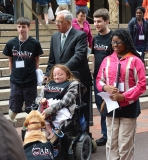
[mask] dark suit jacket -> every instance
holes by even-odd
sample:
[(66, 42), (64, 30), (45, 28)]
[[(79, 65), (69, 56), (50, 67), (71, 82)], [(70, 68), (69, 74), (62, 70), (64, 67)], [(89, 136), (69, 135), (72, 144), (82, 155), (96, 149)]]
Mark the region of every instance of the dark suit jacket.
[(63, 47), (63, 49), (61, 49), (61, 33), (59, 32), (55, 33), (51, 38), (50, 51), (48, 65), (46, 69), (46, 74), (44, 75), (48, 76), (53, 65), (58, 64), (64, 64), (72, 71), (78, 71), (80, 74), (80, 79), (83, 84), (88, 86), (92, 84), (92, 81), (90, 72), (88, 64), (87, 55), (87, 36), (84, 32), (77, 30), (76, 31), (73, 27), (70, 31)]

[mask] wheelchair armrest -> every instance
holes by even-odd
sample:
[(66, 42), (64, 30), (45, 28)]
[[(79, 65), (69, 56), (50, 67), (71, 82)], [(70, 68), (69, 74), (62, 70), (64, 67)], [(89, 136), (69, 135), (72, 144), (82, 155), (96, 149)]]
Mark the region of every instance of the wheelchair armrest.
[(77, 105), (75, 109), (79, 110), (80, 109), (87, 106), (87, 104), (86, 103), (82, 103), (82, 104), (78, 106)]

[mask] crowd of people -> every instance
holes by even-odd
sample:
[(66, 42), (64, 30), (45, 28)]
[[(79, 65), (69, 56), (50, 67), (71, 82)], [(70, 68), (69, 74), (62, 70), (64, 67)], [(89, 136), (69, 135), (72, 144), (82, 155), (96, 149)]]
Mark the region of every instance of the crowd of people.
[[(140, 95), (144, 93), (146, 89), (146, 80), (145, 73), (144, 56), (148, 51), (148, 23), (145, 18), (145, 8), (142, 7), (142, 1), (136, 1), (125, 0), (126, 6), (130, 5), (132, 14), (132, 18), (128, 25), (128, 29), (118, 29), (114, 31), (110, 30), (108, 25), (111, 24), (117, 23), (118, 19), (118, 10), (119, 0), (114, 1), (109, 0), (109, 11), (104, 8), (99, 9), (93, 13), (94, 26), (98, 34), (93, 37), (91, 31), (90, 25), (86, 19), (88, 13), (87, 0), (83, 1), (79, 0), (75, 0), (76, 6), (76, 18), (74, 18), (69, 10), (70, 1), (68, 0), (63, 1), (57, 0), (58, 8), (55, 23), (57, 27), (58, 31), (51, 37), (49, 57), (45, 74), (42, 80), (48, 79), (43, 93), (37, 96), (37, 82), (36, 71), (39, 67), (39, 57), (43, 52), (40, 43), (29, 35), (28, 33), (30, 29), (30, 21), (28, 18), (22, 17), (17, 20), (17, 28), (19, 36), (8, 41), (3, 51), (4, 55), (8, 56), (9, 62), (9, 66), (11, 74), (10, 79), (10, 89), (11, 87), (10, 100), (9, 115), (12, 122), (16, 122), (15, 116), (22, 111), (23, 104), (25, 101), (25, 110), (28, 114), (30, 112), (29, 107), (36, 98), (36, 104), (49, 104), (46, 102), (52, 98), (57, 99), (56, 103), (52, 104), (43, 111), (42, 114), (46, 120), (46, 125), (48, 132), (47, 138), (50, 139), (54, 136), (52, 132), (51, 126), (47, 118), (53, 114), (57, 116), (63, 112), (69, 114), (69, 118), (71, 117), (74, 111), (74, 107), (72, 110), (67, 109), (74, 105), (76, 98), (78, 95), (78, 84), (81, 84), (82, 94), (82, 101), (86, 103), (87, 105), (83, 111), (89, 124), (89, 98), (91, 85), (94, 84), (95, 102), (96, 104), (101, 116), (101, 123), (100, 121), (102, 137), (96, 140), (98, 146), (106, 145), (106, 156), (108, 156), (110, 148), (110, 159), (125, 159), (132, 160), (134, 156), (134, 142), (136, 126), (136, 120), (140, 113), (140, 104), (139, 99)], [(103, 99), (97, 94), (100, 92), (109, 92), (111, 101), (117, 101), (119, 105), (119, 108), (115, 110), (115, 116), (113, 119), (113, 112), (108, 112), (106, 104), (102, 110)], [(46, 24), (48, 23), (48, 6), (51, 6), (51, 0), (35, 0), (37, 4), (36, 5), (37, 13), (40, 19), (42, 13), (44, 13)], [(92, 71), (93, 75), (93, 84), (88, 64), (87, 54), (88, 50), (88, 47), (92, 49), (91, 53), (93, 54), (93, 67)], [(57, 98), (57, 94), (55, 93), (49, 96), (50, 88), (65, 88), (63, 96)], [(114, 121), (113, 136), (111, 137), (111, 129), (112, 118)], [(79, 81), (71, 72), (73, 71), (79, 73)], [(56, 119), (52, 122), (57, 128), (60, 122)], [(117, 76), (118, 70), (120, 70), (118, 87), (116, 84), (117, 82)], [(110, 143), (112, 138), (113, 145)], [(143, 0), (143, 7), (145, 2)], [(134, 15), (133, 10), (135, 10)], [(121, 67), (119, 68), (119, 63)]]

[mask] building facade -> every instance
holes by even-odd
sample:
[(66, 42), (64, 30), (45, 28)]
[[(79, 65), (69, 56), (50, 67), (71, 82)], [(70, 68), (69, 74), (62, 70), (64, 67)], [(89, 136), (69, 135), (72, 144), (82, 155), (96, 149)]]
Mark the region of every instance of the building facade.
[[(30, 19), (33, 20), (35, 19), (35, 17), (27, 7), (28, 6), (24, 5), (24, 12), (22, 13), (22, 0), (13, 0), (14, 4), (14, 8), (16, 19), (21, 16), (22, 16), (22, 14)], [(125, 0), (119, 0), (120, 5), (119, 6), (119, 23), (128, 23), (131, 18), (130, 9), (130, 8), (125, 6)], [(93, 16), (94, 11), (95, 11), (100, 8), (107, 8), (108, 10), (108, 0), (90, 0), (90, 8), (89, 15), (87, 15), (91, 18), (89, 19), (88, 19), (90, 23), (94, 23), (93, 22), (91, 19)], [(32, 1), (34, 0), (25, 0), (25, 1), (34, 12), (36, 12), (36, 4)], [(70, 11), (72, 12), (74, 17), (75, 17), (75, 1), (73, 0), (71, 0), (71, 4), (72, 3), (70, 7)], [(56, 0), (52, 0), (52, 7), (54, 14), (58, 6), (57, 5)]]

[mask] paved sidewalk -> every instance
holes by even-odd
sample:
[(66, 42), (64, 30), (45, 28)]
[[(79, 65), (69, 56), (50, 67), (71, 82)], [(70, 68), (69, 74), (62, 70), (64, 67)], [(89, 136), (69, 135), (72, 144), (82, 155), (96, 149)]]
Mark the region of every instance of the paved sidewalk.
[[(137, 120), (137, 128), (135, 140), (135, 159), (133, 160), (148, 160), (147, 152), (148, 146), (148, 109), (144, 110), (142, 110), (140, 115)], [(95, 140), (101, 137), (102, 135), (101, 136), (100, 120), (100, 116), (95, 116), (93, 117), (94, 125), (90, 127), (90, 132), (91, 132), (93, 137)], [(91, 157), (91, 160), (106, 160), (105, 150), (105, 146), (98, 146), (97, 149), (96, 153), (93, 153)], [(21, 129), (23, 128), (16, 128), (17, 131), (20, 136), (21, 136)]]

